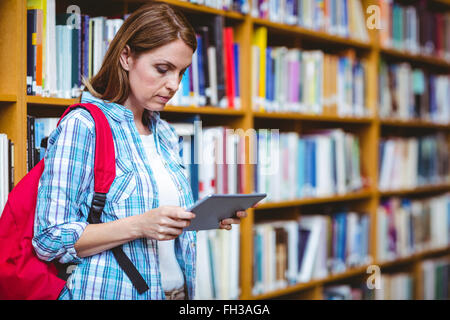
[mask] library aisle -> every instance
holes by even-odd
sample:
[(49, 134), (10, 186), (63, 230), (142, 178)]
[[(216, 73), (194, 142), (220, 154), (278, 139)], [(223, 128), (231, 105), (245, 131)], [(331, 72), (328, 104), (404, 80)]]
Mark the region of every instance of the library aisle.
[[(182, 159), (196, 201), (212, 193), (267, 193), (267, 197), (232, 231), (212, 230), (198, 232), (196, 299), (258, 299), (359, 300), (449, 299), (450, 245), (450, 0), (265, 0), (261, 1), (245, 0), (160, 0), (182, 10), (197, 33), (197, 49), (175, 95), (161, 114), (183, 139)], [(98, 71), (109, 44), (129, 14), (148, 1), (124, 0), (1, 0), (0, 10), (0, 214), (12, 188), (45, 156), (47, 140), (67, 106), (79, 101), (83, 77), (90, 78)], [(215, 161), (195, 162), (207, 156)]]

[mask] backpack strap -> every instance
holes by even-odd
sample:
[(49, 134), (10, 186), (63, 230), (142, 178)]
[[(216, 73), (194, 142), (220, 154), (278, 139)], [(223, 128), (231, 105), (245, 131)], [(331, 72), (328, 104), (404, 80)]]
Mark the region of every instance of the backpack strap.
[[(108, 121), (100, 108), (93, 104), (85, 103), (80, 103), (69, 106), (65, 111), (58, 122), (59, 123), (72, 110), (80, 107), (86, 109), (94, 119), (96, 134), (94, 174), (94, 194), (87, 222), (96, 224), (101, 222), (100, 218), (106, 202), (106, 196), (116, 175), (115, 166), (115, 158), (114, 143), (111, 130)], [(111, 249), (117, 262), (133, 284), (140, 295), (150, 289), (142, 276), (131, 261), (122, 250), (122, 245)]]

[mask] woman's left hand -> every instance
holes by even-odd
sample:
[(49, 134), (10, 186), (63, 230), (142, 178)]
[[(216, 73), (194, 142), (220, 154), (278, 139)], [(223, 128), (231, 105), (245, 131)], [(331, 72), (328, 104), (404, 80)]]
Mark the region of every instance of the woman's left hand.
[(219, 227), (220, 229), (231, 230), (232, 226), (230, 225), (235, 224), (240, 224), (242, 218), (248, 217), (247, 216), (247, 212), (245, 211), (237, 211), (236, 214), (237, 217), (235, 218), (228, 218), (221, 221)]

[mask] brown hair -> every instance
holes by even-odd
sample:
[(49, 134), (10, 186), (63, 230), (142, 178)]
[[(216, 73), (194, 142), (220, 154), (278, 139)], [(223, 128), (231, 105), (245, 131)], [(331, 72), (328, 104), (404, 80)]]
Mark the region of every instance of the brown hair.
[(108, 49), (104, 57), (102, 65), (98, 72), (90, 81), (83, 78), (83, 83), (88, 91), (94, 96), (101, 99), (121, 104), (128, 98), (130, 91), (128, 72), (122, 68), (119, 60), (122, 52), (126, 45), (130, 47), (132, 54), (137, 55), (165, 45), (175, 40), (180, 39), (195, 51), (197, 46), (196, 38), (194, 29), (180, 11), (165, 3), (159, 2), (152, 2), (142, 6), (134, 12), (126, 19), (110, 44)]

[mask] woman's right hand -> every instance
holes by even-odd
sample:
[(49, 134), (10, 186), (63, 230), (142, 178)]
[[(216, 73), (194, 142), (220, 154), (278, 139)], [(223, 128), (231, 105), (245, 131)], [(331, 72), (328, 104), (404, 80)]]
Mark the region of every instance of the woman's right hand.
[(150, 239), (161, 240), (171, 240), (176, 238), (182, 233), (184, 228), (190, 225), (190, 221), (195, 217), (195, 214), (187, 211), (183, 208), (176, 206), (162, 206), (148, 211), (139, 216), (139, 226), (141, 237)]

